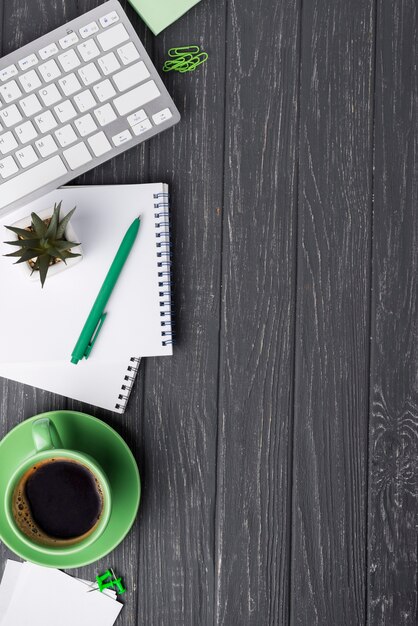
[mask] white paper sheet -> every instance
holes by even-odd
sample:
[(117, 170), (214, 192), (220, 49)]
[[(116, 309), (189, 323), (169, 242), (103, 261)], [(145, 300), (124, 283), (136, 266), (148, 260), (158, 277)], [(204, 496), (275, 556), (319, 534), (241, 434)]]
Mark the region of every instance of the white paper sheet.
[(8, 559), (4, 571), (0, 587), (0, 626), (1, 626), (1, 616), (5, 615), (7, 609), (14, 591), (14, 589), (21, 572), (22, 563)]
[(8, 589), (10, 593), (10, 584), (13, 580), (14, 587), (4, 614), (0, 618), (0, 626), (79, 626), (113, 626), (114, 623), (122, 608), (122, 604), (99, 592), (89, 592), (86, 584), (58, 570), (39, 566), (29, 563), (23, 563), (20, 567), (20, 571), (18, 575), (16, 566), (7, 566), (5, 571), (6, 581), (9, 577)]

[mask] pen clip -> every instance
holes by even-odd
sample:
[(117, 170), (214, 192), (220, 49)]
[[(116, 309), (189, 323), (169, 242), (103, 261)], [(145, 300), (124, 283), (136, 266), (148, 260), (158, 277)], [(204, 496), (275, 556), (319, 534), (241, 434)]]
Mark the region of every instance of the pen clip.
[(86, 348), (84, 356), (85, 359), (89, 359), (88, 358), (92, 350), (94, 344), (98, 336), (103, 324), (106, 317), (107, 313), (103, 313), (100, 318), (97, 326), (91, 338), (89, 343)]

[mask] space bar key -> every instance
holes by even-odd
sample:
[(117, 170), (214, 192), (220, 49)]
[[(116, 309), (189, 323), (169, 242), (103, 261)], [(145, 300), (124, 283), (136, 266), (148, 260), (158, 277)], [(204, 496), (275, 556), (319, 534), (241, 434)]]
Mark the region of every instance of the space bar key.
[(35, 191), (59, 178), (67, 173), (68, 171), (60, 157), (57, 155), (24, 172), (10, 180), (0, 184), (0, 209), (22, 198), (28, 194)]

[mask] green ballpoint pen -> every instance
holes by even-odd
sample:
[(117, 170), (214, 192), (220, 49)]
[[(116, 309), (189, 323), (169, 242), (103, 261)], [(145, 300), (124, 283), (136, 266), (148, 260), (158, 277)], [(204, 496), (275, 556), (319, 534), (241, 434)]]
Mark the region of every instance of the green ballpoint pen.
[(125, 263), (130, 253), (138, 233), (140, 225), (140, 216), (133, 221), (122, 241), (94, 303), (83, 329), (71, 355), (71, 363), (76, 364), (83, 358), (88, 358), (106, 317), (104, 310)]

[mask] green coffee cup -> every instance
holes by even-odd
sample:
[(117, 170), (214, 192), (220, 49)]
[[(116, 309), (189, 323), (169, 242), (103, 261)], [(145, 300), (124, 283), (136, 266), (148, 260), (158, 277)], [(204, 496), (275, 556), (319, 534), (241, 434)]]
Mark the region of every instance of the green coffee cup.
[(111, 492), (108, 479), (99, 464), (89, 454), (64, 448), (54, 424), (45, 417), (32, 422), (33, 453), (12, 474), (5, 491), (4, 507), (8, 525), (15, 535), (29, 547), (45, 555), (70, 555), (78, 552), (91, 545), (101, 536), (107, 525), (111, 514)]

